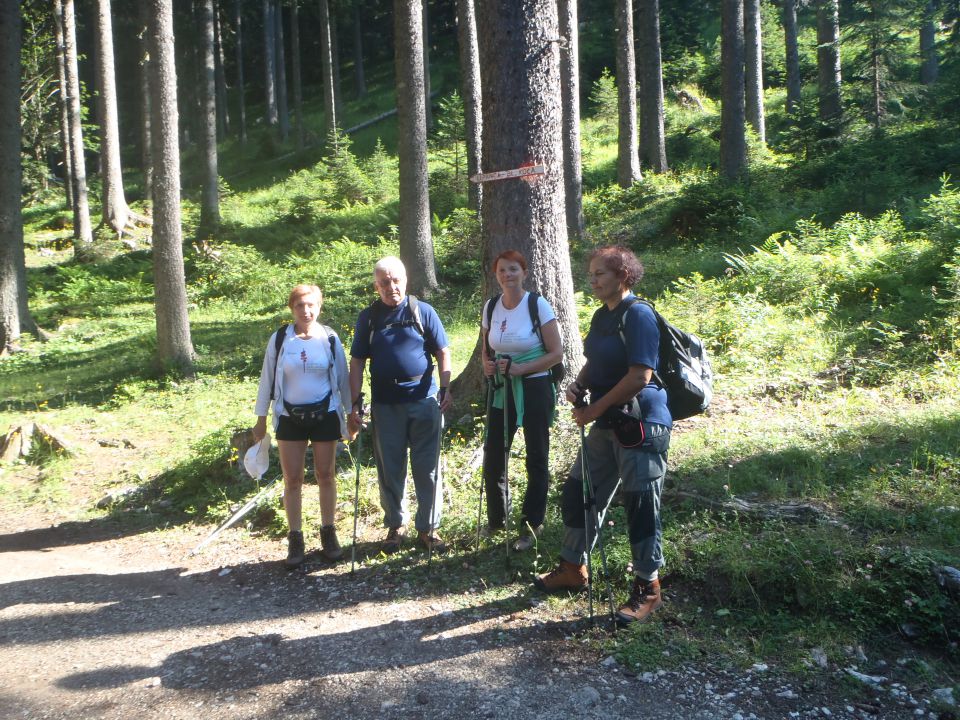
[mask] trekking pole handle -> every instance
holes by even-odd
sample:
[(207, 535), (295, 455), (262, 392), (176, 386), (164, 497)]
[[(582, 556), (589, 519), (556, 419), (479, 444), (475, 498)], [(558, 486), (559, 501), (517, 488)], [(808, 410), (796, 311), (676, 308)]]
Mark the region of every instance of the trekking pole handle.
[(354, 402), (353, 401), (352, 407), (357, 413), (361, 421), (361, 425), (365, 413), (364, 400), (364, 394), (362, 391)]
[(586, 398), (587, 389), (581, 386), (579, 382), (575, 380), (568, 387), (568, 389), (575, 398), (573, 403), (574, 407), (585, 407), (588, 405)]

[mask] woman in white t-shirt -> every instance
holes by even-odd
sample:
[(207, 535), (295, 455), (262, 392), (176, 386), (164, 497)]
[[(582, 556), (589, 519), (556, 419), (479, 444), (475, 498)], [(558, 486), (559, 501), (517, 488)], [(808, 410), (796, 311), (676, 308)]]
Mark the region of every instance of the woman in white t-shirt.
[[(488, 533), (503, 529), (510, 510), (508, 479), (505, 473), (505, 445), (508, 451), (519, 425), (523, 427), (526, 447), (527, 486), (523, 501), (519, 536), (511, 543), (514, 552), (531, 549), (544, 524), (549, 481), (549, 432), (556, 404), (556, 395), (550, 369), (562, 360), (562, 342), (558, 322), (548, 302), (538, 295), (529, 293), (522, 288), (528, 272), (525, 256), (515, 250), (506, 250), (495, 258), (492, 267), (502, 295), (487, 301), (482, 311), (481, 328), (484, 344), (483, 371), (494, 389), (487, 422), (487, 435), (484, 451), (483, 475), (487, 497)], [(504, 403), (507, 408), (506, 430), (504, 420)]]
[(295, 320), (270, 336), (264, 359), (255, 410), (258, 419), (253, 429), (254, 438), (259, 442), (266, 434), (266, 415), (272, 404), (274, 430), (278, 443), (284, 480), (284, 504), (289, 527), (287, 567), (292, 569), (302, 564), (305, 558), (305, 547), (302, 530), (302, 490), (307, 443), (312, 442), (315, 474), (319, 488), (321, 516), (321, 554), (331, 562), (340, 559), (343, 554), (335, 533), (335, 455), (337, 440), (348, 437), (345, 403), (349, 397), (349, 376), (343, 347), (335, 331), (317, 321), (322, 304), (322, 293), (316, 285), (296, 285), (289, 294), (288, 305)]

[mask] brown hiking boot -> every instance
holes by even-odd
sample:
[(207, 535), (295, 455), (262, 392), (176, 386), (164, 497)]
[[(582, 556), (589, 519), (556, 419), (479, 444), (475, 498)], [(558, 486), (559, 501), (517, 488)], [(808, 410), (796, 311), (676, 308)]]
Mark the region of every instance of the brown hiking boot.
[(534, 579), (534, 584), (538, 589), (550, 593), (565, 591), (579, 592), (587, 588), (588, 584), (587, 565), (580, 565), (561, 559), (557, 567), (549, 573), (538, 576)]
[(329, 526), (321, 527), (320, 535), (322, 548), (321, 553), (326, 560), (330, 561), (335, 561), (340, 560), (343, 556), (343, 551), (338, 541), (336, 534), (336, 529), (333, 525)]
[(403, 527), (389, 528), (387, 536), (381, 547), (382, 551), (386, 554), (394, 554), (400, 550), (402, 543), (406, 536), (406, 529)]
[(288, 555), (284, 562), (287, 569), (294, 569), (302, 565), (305, 559), (305, 548), (303, 535), (301, 531), (290, 531), (288, 535)]
[(650, 619), (650, 615), (662, 605), (659, 578), (649, 581), (636, 577), (628, 601), (620, 607), (617, 613), (617, 618), (620, 623), (646, 622)]
[(446, 544), (435, 531), (428, 532), (422, 531), (418, 531), (418, 540), (423, 547), (428, 550), (432, 549), (436, 553), (443, 553), (447, 551), (447, 546)]

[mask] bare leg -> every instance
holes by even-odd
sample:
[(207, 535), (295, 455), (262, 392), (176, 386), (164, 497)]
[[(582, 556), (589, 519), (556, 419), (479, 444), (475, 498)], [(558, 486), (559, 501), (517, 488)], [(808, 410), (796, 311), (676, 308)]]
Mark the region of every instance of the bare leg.
[(326, 526), (331, 526), (335, 524), (335, 512), (337, 495), (335, 477), (335, 458), (337, 441), (328, 441), (324, 442), (313, 442), (314, 469), (319, 491), (321, 518), (321, 525)]
[(304, 463), (307, 441), (292, 441), (278, 440), (279, 451), (282, 471), (284, 478), (284, 503), (289, 529), (293, 531), (300, 531), (302, 520), (302, 487), (304, 480)]

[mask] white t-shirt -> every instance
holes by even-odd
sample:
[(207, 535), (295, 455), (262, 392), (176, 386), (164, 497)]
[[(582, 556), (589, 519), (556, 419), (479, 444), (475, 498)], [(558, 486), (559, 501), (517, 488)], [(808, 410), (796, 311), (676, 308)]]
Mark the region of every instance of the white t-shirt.
[(283, 385), (284, 401), (292, 405), (310, 404), (321, 401), (331, 392), (329, 371), (331, 360), (329, 341), (324, 337), (304, 339), (294, 336), (286, 340), (281, 349), (282, 354), (281, 363), (283, 374)]
[[(489, 329), (488, 340), (491, 347), (496, 353), (514, 355), (522, 354), (542, 345), (534, 327), (529, 311), (529, 293), (525, 292), (519, 304), (513, 309), (505, 309), (502, 295), (493, 310), (491, 327), (488, 328), (487, 318), (489, 299), (484, 305), (481, 321), (483, 329)], [(537, 300), (541, 328), (555, 319), (555, 314), (547, 301), (541, 295)], [(547, 374), (546, 371), (529, 376), (535, 377)]]

